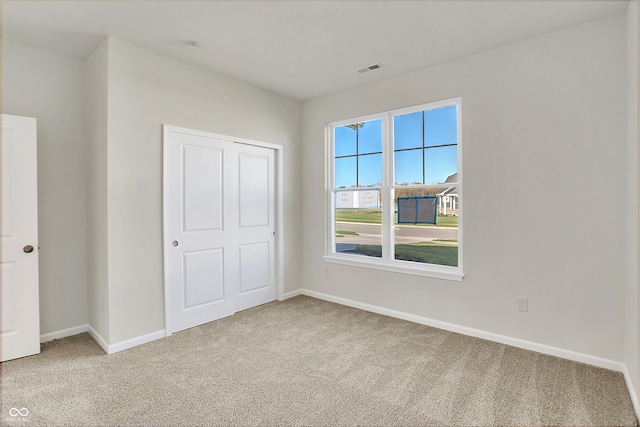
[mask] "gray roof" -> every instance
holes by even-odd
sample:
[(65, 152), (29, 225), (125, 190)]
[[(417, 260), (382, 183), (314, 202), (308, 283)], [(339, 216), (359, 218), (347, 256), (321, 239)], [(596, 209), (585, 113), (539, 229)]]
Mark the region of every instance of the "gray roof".
[[(439, 196), (442, 196), (447, 195), (451, 193), (457, 193), (457, 186), (453, 186), (455, 187), (449, 187), (442, 191), (442, 192), (438, 193)], [(448, 176), (444, 183), (457, 183), (458, 178), (458, 174), (457, 172), (453, 174), (449, 176)]]

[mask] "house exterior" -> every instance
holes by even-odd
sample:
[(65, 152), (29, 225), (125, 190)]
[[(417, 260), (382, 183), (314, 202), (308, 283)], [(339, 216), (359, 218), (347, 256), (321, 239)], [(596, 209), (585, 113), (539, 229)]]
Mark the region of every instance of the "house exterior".
[[(437, 194), (438, 200), (438, 215), (448, 216), (457, 216), (458, 214), (459, 195), (457, 186), (449, 186)], [(458, 174), (456, 173), (447, 177), (444, 184), (457, 182), (458, 178)]]

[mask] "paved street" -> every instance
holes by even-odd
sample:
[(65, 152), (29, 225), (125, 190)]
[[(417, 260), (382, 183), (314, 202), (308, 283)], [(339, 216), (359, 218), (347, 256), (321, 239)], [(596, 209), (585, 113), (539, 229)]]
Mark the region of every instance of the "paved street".
[[(336, 242), (339, 253), (341, 247), (344, 250), (349, 250), (349, 248), (358, 244), (381, 244), (381, 226), (374, 224), (351, 223), (343, 222), (336, 222), (337, 235), (341, 231), (348, 231), (356, 233), (358, 235), (352, 235), (348, 234), (343, 237), (336, 237)], [(436, 239), (457, 239), (457, 229), (453, 228), (431, 227), (404, 225), (395, 226), (395, 242), (399, 244), (404, 243), (411, 243), (429, 241)]]

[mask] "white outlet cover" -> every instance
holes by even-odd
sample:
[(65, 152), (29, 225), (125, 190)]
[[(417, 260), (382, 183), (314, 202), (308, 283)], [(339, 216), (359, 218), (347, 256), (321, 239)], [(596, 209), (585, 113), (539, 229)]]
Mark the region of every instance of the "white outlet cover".
[(517, 309), (518, 311), (527, 312), (528, 310), (528, 298), (522, 297), (517, 297)]

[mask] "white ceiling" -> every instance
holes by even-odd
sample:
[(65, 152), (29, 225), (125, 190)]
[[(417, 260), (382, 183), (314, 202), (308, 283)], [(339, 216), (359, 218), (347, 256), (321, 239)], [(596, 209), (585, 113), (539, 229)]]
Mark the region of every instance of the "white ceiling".
[[(580, 1), (572, 0), (543, 1), (539, 0), (459, 1), (432, 0), (354, 1), (121, 1), (2, 1), (3, 38), (84, 60), (107, 35), (231, 76), (257, 86), (300, 100), (304, 100), (415, 70), (578, 24), (626, 11), (629, 0)], [(200, 42), (202, 49), (197, 53), (187, 51), (183, 43), (189, 40)], [(383, 63), (383, 69), (362, 74), (355, 71), (377, 62)]]

